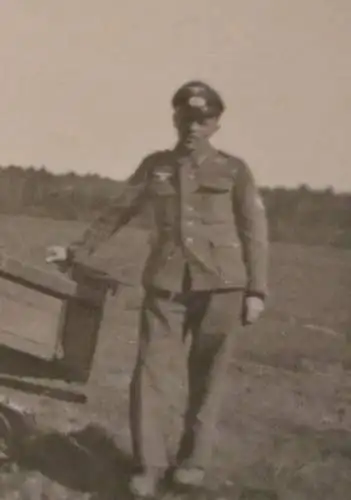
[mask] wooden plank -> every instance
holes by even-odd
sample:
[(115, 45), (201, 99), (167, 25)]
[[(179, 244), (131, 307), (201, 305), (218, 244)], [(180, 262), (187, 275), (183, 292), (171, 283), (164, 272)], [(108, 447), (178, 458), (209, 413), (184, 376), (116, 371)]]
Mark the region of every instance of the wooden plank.
[(12, 258), (2, 254), (0, 257), (0, 277), (4, 278), (50, 296), (61, 299), (67, 299), (72, 298), (76, 300), (80, 300), (92, 304), (98, 305), (100, 300), (99, 294), (94, 287), (88, 287), (78, 283), (67, 276), (56, 272), (52, 272)]
[(0, 344), (47, 360), (52, 359), (56, 356), (58, 331), (60, 327), (60, 316), (62, 308), (62, 301), (58, 299), (9, 281), (0, 277)]

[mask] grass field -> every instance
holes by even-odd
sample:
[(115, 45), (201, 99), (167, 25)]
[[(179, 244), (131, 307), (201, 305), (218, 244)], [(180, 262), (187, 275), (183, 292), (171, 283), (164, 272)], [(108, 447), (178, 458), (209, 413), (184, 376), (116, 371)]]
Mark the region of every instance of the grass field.
[[(244, 499), (321, 500), (349, 500), (351, 488), (351, 377), (348, 368), (351, 358), (347, 335), (351, 333), (350, 303), (351, 251), (327, 248), (275, 244), (272, 249), (271, 266), (271, 294), (266, 314), (255, 327), (236, 332), (236, 343), (227, 387), (214, 470), (210, 477), (211, 485), (223, 485), (212, 498)], [(139, 284), (140, 273), (147, 251), (147, 236), (141, 231), (126, 229), (98, 252), (95, 262), (97, 266), (108, 269), (125, 283), (114, 297), (109, 297), (90, 380), (85, 386), (26, 376), (19, 378), (1, 368), (0, 381), (3, 395), (34, 412), (37, 424), (42, 432), (26, 454), (27, 460), (0, 475), (1, 498), (10, 499), (20, 490), (32, 491), (30, 498), (112, 500), (111, 490), (119, 490), (118, 498), (127, 498), (124, 481), (130, 443), (127, 423), (128, 411), (128, 386), (135, 355), (138, 310), (142, 294)], [(0, 220), (2, 250), (44, 267), (45, 246), (52, 244), (65, 243), (80, 233), (82, 224), (3, 216)], [(4, 361), (6, 349), (0, 356)], [(24, 469), (29, 463), (31, 471)]]

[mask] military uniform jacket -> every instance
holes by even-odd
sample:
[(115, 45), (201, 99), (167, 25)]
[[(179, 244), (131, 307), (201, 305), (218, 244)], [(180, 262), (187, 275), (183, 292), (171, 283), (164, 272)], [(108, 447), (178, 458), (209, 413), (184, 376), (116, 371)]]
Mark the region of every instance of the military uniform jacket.
[(266, 295), (267, 289), (267, 256), (268, 249), (267, 226), (265, 210), (251, 171), (244, 161), (214, 149), (209, 144), (204, 150), (191, 155), (178, 146), (174, 149), (157, 152), (147, 157), (129, 179), (125, 189), (83, 234), (82, 238), (70, 246), (75, 256), (81, 252), (86, 255), (92, 253), (99, 244), (107, 239), (127, 223), (149, 203), (153, 206), (154, 228), (150, 254), (145, 267), (143, 279), (145, 287), (150, 285), (176, 292), (180, 291), (185, 263), (189, 265), (193, 290), (203, 290), (225, 288), (241, 288), (252, 294)]

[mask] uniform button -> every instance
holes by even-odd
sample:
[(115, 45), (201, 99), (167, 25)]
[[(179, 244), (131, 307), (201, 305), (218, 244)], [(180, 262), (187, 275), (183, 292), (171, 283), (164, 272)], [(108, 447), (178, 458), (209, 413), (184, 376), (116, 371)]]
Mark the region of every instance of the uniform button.
[(191, 213), (192, 211), (193, 213), (194, 209), (192, 206), (188, 205), (187, 208)]
[(190, 226), (193, 225), (194, 222), (190, 220), (185, 223)]
[(189, 173), (188, 178), (192, 180), (193, 178), (194, 180), (195, 176), (194, 174), (190, 174)]
[(187, 237), (186, 240), (187, 243), (192, 243), (194, 241), (193, 238), (189, 237)]

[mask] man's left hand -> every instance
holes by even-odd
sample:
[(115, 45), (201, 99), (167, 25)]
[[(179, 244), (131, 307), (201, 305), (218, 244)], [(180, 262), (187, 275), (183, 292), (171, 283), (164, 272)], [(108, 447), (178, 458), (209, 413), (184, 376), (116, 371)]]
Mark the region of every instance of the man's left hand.
[(244, 320), (245, 324), (252, 324), (256, 322), (259, 318), (263, 312), (265, 308), (264, 300), (258, 297), (254, 296), (250, 296), (245, 298), (245, 305)]

